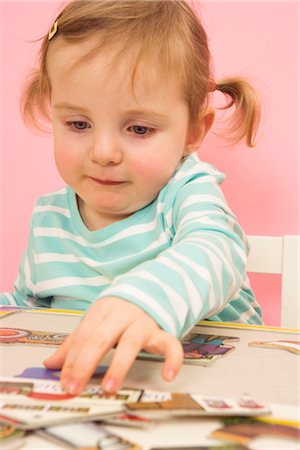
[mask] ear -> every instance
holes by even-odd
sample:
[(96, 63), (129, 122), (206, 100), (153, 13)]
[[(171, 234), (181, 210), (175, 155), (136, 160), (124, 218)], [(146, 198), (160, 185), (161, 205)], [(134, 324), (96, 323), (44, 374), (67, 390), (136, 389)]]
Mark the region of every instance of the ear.
[(199, 127), (197, 130), (193, 129), (189, 133), (184, 152), (184, 156), (187, 156), (197, 150), (200, 146), (205, 136), (212, 126), (215, 118), (215, 111), (210, 107), (201, 112), (199, 120)]

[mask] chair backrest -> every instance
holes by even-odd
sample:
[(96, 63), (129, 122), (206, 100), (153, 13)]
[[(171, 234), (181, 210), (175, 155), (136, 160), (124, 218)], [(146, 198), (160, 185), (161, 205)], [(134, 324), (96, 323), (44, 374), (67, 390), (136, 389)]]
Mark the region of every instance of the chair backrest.
[(300, 272), (299, 263), (300, 235), (277, 237), (269, 236), (247, 236), (251, 247), (247, 265), (247, 272), (261, 273), (282, 274), (281, 305), (281, 327), (299, 328), (300, 316), (300, 310), (299, 305), (300, 301), (299, 288), (299, 274)]

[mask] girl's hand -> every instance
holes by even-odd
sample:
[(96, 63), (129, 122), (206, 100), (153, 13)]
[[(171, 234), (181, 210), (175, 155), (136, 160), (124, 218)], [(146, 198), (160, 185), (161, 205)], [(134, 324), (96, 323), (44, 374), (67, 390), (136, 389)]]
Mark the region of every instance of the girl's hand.
[(176, 376), (182, 364), (183, 356), (182, 346), (176, 337), (162, 330), (150, 316), (136, 305), (116, 297), (108, 297), (97, 301), (92, 305), (76, 329), (50, 358), (44, 361), (45, 366), (50, 369), (61, 369), (61, 384), (68, 393), (78, 395), (90, 378), (108, 351), (117, 344), (111, 364), (102, 382), (102, 388), (107, 392), (116, 392), (121, 386), (126, 375), (138, 354), (142, 349), (148, 352), (165, 355), (165, 361), (163, 366), (162, 375), (165, 380), (170, 381)]

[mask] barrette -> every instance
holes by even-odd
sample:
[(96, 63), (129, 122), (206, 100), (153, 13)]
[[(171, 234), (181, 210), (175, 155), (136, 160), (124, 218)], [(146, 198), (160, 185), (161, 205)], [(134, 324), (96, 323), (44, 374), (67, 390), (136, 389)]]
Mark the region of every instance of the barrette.
[(56, 20), (53, 25), (51, 29), (48, 34), (48, 41), (49, 41), (54, 37), (57, 32), (58, 28), (58, 20)]
[(212, 79), (209, 79), (208, 86), (209, 93), (210, 92), (214, 92), (217, 88), (216, 82)]

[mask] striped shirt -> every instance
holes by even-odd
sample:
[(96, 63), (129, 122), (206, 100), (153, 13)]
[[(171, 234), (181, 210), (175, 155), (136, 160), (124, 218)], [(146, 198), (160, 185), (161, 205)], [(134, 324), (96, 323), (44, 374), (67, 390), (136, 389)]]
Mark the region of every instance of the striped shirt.
[(126, 218), (97, 231), (90, 231), (83, 222), (77, 207), (76, 194), (69, 186), (38, 199), (32, 214), (28, 244), (22, 259), (14, 292), (0, 295), (0, 304), (8, 304), (33, 307), (42, 306), (59, 309), (86, 310), (95, 300), (110, 296), (119, 297), (137, 305), (149, 314), (163, 329), (181, 337), (200, 319), (261, 324), (261, 310), (256, 302), (245, 271), (248, 249), (246, 237), (234, 215), (228, 207), (219, 185), (225, 177), (211, 165), (200, 161), (197, 155), (193, 154), (185, 160), (153, 202)]

